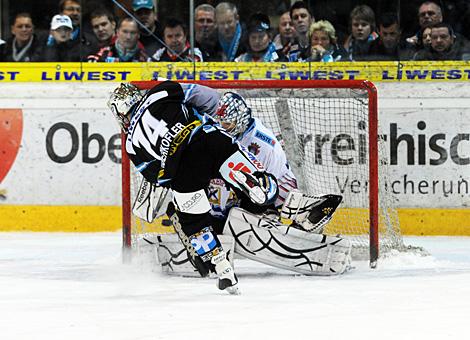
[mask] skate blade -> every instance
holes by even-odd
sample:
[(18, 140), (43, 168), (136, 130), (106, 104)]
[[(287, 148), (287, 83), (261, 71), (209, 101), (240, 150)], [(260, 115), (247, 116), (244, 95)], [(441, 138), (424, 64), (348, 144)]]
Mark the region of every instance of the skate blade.
[(238, 284), (236, 284), (236, 285), (228, 287), (225, 290), (231, 295), (241, 295), (241, 292), (238, 287)]

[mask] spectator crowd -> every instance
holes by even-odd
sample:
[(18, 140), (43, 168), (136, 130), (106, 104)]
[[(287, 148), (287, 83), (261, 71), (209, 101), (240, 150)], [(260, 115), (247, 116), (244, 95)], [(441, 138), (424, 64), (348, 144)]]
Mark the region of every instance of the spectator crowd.
[(26, 12), (16, 14), (11, 24), (11, 36), (0, 40), (0, 61), (9, 62), (33, 61), (52, 62), (134, 62), (223, 61), (246, 62), (315, 62), (425, 60), (470, 60), (470, 43), (464, 35), (455, 31), (451, 23), (447, 22), (439, 3), (432, 1), (423, 1), (416, 10), (416, 20), (419, 28), (413, 36), (404, 36), (397, 12), (382, 13), (377, 17), (372, 8), (366, 5), (359, 5), (353, 8), (349, 16), (349, 33), (337, 32), (332, 22), (315, 17), (304, 1), (293, 2), (289, 10), (279, 16), (277, 28), (272, 26), (270, 17), (263, 13), (253, 13), (247, 18), (240, 18), (236, 4), (221, 1), (218, 5), (203, 4), (196, 7), (194, 13), (194, 50), (190, 45), (187, 25), (178, 18), (167, 18), (159, 21), (153, 0), (132, 0), (132, 11), (126, 11), (128, 16), (118, 19), (105, 7), (96, 9), (90, 14), (89, 31), (80, 28), (82, 11), (79, 0), (60, 0), (57, 14), (52, 17), (49, 31), (45, 34), (36, 33), (32, 15)]

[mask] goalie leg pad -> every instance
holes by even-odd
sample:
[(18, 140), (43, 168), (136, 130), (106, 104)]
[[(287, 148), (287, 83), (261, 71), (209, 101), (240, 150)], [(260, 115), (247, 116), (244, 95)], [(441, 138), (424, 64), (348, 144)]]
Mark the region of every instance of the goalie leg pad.
[(235, 252), (247, 258), (273, 266), (307, 275), (335, 275), (343, 273), (350, 268), (351, 252), (352, 245), (350, 241), (342, 238), (310, 233), (290, 227), (274, 220), (264, 219), (258, 215), (249, 213), (239, 208), (232, 208), (223, 233), (231, 235), (235, 238)]

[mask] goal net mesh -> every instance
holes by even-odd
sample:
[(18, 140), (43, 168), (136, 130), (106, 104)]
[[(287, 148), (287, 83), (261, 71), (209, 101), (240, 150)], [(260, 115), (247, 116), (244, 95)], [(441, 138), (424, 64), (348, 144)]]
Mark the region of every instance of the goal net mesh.
[[(375, 196), (378, 200), (378, 212), (376, 217), (378, 221), (379, 249), (380, 254), (385, 254), (392, 249), (405, 250), (400, 230), (397, 212), (394, 206), (394, 197), (388, 189), (389, 176), (387, 151), (384, 141), (380, 138), (374, 138), (372, 143), (377, 143), (378, 151), (378, 160), (371, 160), (369, 150), (370, 142), (369, 137), (370, 119), (377, 119), (376, 112), (371, 115), (368, 97), (369, 92), (365, 89), (339, 88), (232, 88), (217, 89), (222, 93), (229, 91), (238, 93), (244, 97), (251, 108), (254, 116), (259, 118), (267, 127), (271, 128), (286, 152), (289, 164), (297, 178), (300, 190), (309, 194), (339, 194), (343, 196), (343, 201), (331, 221), (324, 230), (325, 234), (335, 235), (339, 234), (352, 240), (353, 244), (353, 259), (369, 259), (371, 221), (370, 216), (370, 166), (378, 165), (378, 191)], [(132, 216), (132, 237), (133, 247), (137, 246), (139, 239), (150, 233), (173, 232), (166, 218), (160, 219), (150, 225)], [(131, 170), (131, 203), (140, 185), (140, 175)], [(380, 126), (377, 134), (380, 136)]]

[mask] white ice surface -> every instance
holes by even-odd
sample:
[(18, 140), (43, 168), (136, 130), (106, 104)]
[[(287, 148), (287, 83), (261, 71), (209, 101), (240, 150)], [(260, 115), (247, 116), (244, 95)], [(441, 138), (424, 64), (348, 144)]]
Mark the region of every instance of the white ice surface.
[(425, 247), (433, 256), (402, 255), (382, 260), (376, 270), (370, 270), (365, 262), (355, 263), (356, 270), (339, 277), (310, 277), (295, 275), (246, 260), (237, 260), (236, 268), (240, 281), (241, 296), (230, 296), (218, 290), (213, 279), (168, 277), (143, 265), (122, 265), (120, 256), (121, 238), (120, 233), (75, 234), (47, 233), (0, 233), (0, 340), (31, 339), (63, 340), (86, 339), (199, 339), (258, 339), (262, 340), (283, 339), (470, 339), (470, 237), (423, 237), (406, 239), (407, 243)]

